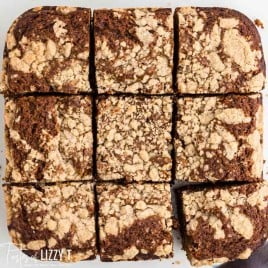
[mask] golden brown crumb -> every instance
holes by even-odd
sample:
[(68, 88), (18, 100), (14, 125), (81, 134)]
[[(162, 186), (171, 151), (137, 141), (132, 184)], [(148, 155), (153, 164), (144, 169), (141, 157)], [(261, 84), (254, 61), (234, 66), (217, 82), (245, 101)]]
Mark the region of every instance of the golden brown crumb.
[(254, 22), (256, 26), (262, 28), (260, 29), (264, 29), (264, 25), (262, 21), (259, 19), (255, 19)]

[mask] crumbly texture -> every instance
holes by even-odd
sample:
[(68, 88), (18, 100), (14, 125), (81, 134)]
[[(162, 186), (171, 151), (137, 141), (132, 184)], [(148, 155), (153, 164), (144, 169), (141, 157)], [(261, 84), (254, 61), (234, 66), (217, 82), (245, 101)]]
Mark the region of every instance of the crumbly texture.
[(240, 259), (247, 259), (255, 249), (263, 243), (267, 239), (268, 221), (268, 184), (266, 183), (256, 183), (237, 186), (199, 190), (186, 190), (181, 193), (183, 219), (182, 226), (182, 232), (184, 243), (184, 247), (192, 264), (197, 266), (202, 265), (210, 265), (217, 262), (225, 262), (229, 260)]
[(264, 87), (265, 77), (265, 63), (259, 34), (253, 22), (244, 15), (237, 11), (224, 8), (203, 8), (184, 7), (176, 9), (175, 14), (178, 21), (177, 29), (178, 31), (179, 53), (179, 58), (177, 72), (177, 89), (179, 93), (188, 93), (192, 94), (201, 93), (218, 93), (239, 92), (243, 93), (260, 91)]
[(171, 180), (171, 172), (172, 162), (170, 153), (171, 149), (171, 131), (172, 109), (172, 97), (151, 98), (141, 97), (114, 97), (100, 98), (97, 103), (97, 128), (98, 132), (97, 137), (97, 167), (98, 179), (103, 180), (114, 180), (123, 179), (127, 181), (151, 181), (158, 182)]
[(5, 107), (6, 156), (7, 160), (6, 171), (6, 180), (10, 182), (27, 182), (44, 181), (48, 182), (57, 181), (88, 180), (92, 179), (91, 171), (92, 169), (92, 151), (93, 144), (91, 114), (91, 98), (87, 96), (75, 96), (65, 97), (43, 96), (37, 97), (29, 97), (13, 98), (6, 100)]
[(89, 183), (67, 183), (58, 185), (40, 186), (36, 187), (32, 186), (4, 186), (7, 211), (7, 220), (9, 232), (13, 242), (17, 246), (26, 254), (34, 257), (38, 259), (44, 259), (49, 252), (54, 252), (61, 249), (62, 256), (55, 254), (52, 256), (62, 261), (69, 262), (95, 258), (96, 252), (96, 241), (94, 211), (94, 202), (93, 185)]
[(98, 222), (99, 226), (100, 242), (100, 256), (102, 261), (115, 261), (149, 259), (172, 257), (173, 253), (172, 224), (170, 184), (137, 184), (119, 185), (106, 183), (97, 186), (97, 192), (99, 207), (99, 218)]
[(6, 46), (4, 55), (2, 80), (3, 84), (3, 92), (6, 94), (19, 94), (31, 92), (61, 92), (68, 93), (87, 92), (91, 91), (89, 83), (89, 45), (90, 9), (69, 7), (38, 7), (27, 11), (15, 20), (8, 32), (6, 42)]
[(262, 29), (264, 29), (264, 25), (262, 21), (259, 19), (255, 19), (254, 22), (256, 26)]
[(94, 17), (95, 54), (96, 76), (97, 85), (99, 93), (113, 93), (120, 92), (154, 94), (172, 93), (173, 42), (173, 25), (172, 10), (167, 8), (138, 8), (134, 9), (114, 9), (94, 10)]
[(262, 144), (263, 134), (263, 118), (262, 98), (260, 94), (248, 95), (235, 95), (212, 97), (182, 98), (178, 100), (178, 109), (175, 141), (176, 161), (176, 176), (177, 180), (201, 182), (212, 181), (257, 181), (262, 180), (263, 158)]

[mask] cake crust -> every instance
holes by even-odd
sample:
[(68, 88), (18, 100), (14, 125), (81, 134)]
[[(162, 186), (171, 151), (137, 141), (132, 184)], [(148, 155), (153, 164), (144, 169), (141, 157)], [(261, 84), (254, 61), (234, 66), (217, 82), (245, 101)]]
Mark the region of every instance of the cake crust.
[(6, 156), (7, 162), (5, 179), (9, 182), (18, 182), (22, 183), (31, 182), (49, 182), (62, 181), (85, 180), (92, 180), (92, 150), (93, 145), (91, 115), (91, 98), (87, 96), (74, 96), (66, 97), (44, 96), (34, 97), (11, 98), (6, 100), (5, 109)]
[(256, 183), (244, 185), (227, 187), (216, 187), (198, 190), (192, 190), (190, 189), (180, 192), (181, 206), (183, 216), (182, 227), (183, 243), (188, 256), (192, 264), (196, 266), (207, 265), (211, 265), (217, 262), (224, 262), (236, 259), (247, 259), (255, 249), (261, 245), (267, 238), (267, 219), (268, 215), (267, 211), (268, 203), (268, 184), (266, 183)]
[(172, 10), (167, 8), (138, 8), (134, 9), (112, 9), (94, 10), (94, 17), (95, 57), (97, 89), (99, 93), (107, 93), (111, 94), (119, 92), (124, 93), (164, 94), (173, 92), (172, 87), (173, 47), (173, 25)]
[[(96, 246), (95, 224), (94, 213), (94, 202), (93, 185), (89, 183), (66, 183), (62, 184), (45, 186), (13, 186), (5, 185), (4, 187), (7, 212), (7, 220), (9, 232), (14, 244), (21, 249), (23, 253), (35, 258), (44, 260), (50, 251), (53, 255), (53, 259), (57, 259), (65, 262), (72, 262), (87, 259), (94, 259), (97, 253)], [(61, 254), (56, 254), (56, 252), (61, 252)]]
[(102, 261), (142, 260), (160, 258), (167, 258), (173, 256), (173, 241), (171, 231), (172, 226), (171, 211), (170, 188), (169, 184), (137, 184), (119, 185), (106, 183), (97, 186), (97, 194), (99, 206), (99, 221), (100, 243), (100, 256)]
[(262, 145), (263, 133), (263, 118), (262, 98), (260, 94), (252, 95), (233, 95), (213, 97), (182, 98), (178, 99), (178, 107), (176, 133), (175, 141), (176, 161), (176, 176), (177, 180), (194, 182), (239, 181), (259, 181), (263, 179), (262, 171), (263, 167), (263, 149)]
[(261, 42), (259, 34), (253, 22), (240, 12), (231, 9), (219, 8), (184, 7), (176, 9), (175, 14), (178, 24), (179, 60), (177, 68), (177, 89), (178, 93), (202, 94), (213, 93), (224, 93), (235, 92), (240, 93), (257, 92), (263, 89), (265, 81), (265, 64)]
[(89, 49), (90, 42), (89, 33), (91, 10), (86, 8), (64, 7), (39, 7), (28, 10), (16, 19), (8, 31), (4, 56), (2, 80), (3, 84), (3, 94), (15, 95), (33, 92), (60, 92), (67, 93), (90, 92), (89, 77)]
[(122, 179), (128, 182), (133, 181), (145, 181), (162, 182), (171, 180), (171, 172), (172, 162), (170, 153), (171, 149), (171, 131), (172, 109), (172, 97), (151, 98), (141, 97), (114, 97), (100, 98), (97, 103), (97, 171), (99, 180), (118, 180)]

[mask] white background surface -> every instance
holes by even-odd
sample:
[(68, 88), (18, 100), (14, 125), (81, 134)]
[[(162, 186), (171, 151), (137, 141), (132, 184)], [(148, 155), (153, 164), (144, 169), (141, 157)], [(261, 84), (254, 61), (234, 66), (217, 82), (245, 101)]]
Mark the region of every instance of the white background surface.
[[(157, 0), (153, 1), (145, 0), (90, 0), (25, 0), (0, 0), (0, 63), (2, 66), (2, 57), (6, 33), (9, 27), (15, 18), (28, 9), (36, 6), (45, 5), (67, 5), (74, 6), (89, 7), (93, 9), (105, 7), (109, 8), (116, 7), (170, 7), (174, 8), (180, 6), (212, 6), (227, 7), (239, 10), (244, 13), (253, 20), (257, 18), (261, 20), (264, 24), (265, 29), (258, 28), (261, 35), (267, 66), (268, 64), (268, 15), (267, 17), (268, 4), (268, 0), (210, 0), (189, 0), (175, 1)], [(23, 254), (11, 244), (6, 225), (6, 214), (2, 188), (0, 191), (0, 264), (1, 268), (7, 268), (42, 267), (46, 268), (54, 266), (68, 267), (73, 268), (93, 268), (97, 267), (106, 268), (122, 268), (127, 266), (129, 268), (148, 267), (158, 268), (162, 267), (187, 268), (191, 267), (181, 247), (177, 232), (174, 236), (175, 243), (174, 250), (174, 258), (169, 260), (162, 260), (131, 262), (102, 263), (98, 260), (81, 262), (73, 264), (63, 264), (56, 262), (44, 262), (36, 261)], [(0, 100), (0, 173), (1, 179), (4, 175), (5, 162), (4, 149), (4, 142), (3, 133), (4, 135), (3, 113), (4, 101), (1, 95)], [(268, 160), (268, 115), (268, 88), (266, 82), (266, 90), (263, 91), (264, 109), (264, 159)], [(264, 172), (265, 179), (267, 179), (268, 166), (266, 161)]]

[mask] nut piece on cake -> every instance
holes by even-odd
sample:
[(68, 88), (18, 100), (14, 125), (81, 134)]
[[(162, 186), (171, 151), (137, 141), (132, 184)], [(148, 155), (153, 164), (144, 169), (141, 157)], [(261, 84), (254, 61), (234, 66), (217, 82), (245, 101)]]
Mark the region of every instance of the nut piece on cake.
[(210, 93), (222, 93), (235, 92), (239, 93), (256, 92), (260, 91), (264, 87), (265, 77), (265, 64), (260, 37), (254, 23), (244, 15), (237, 11), (224, 8), (216, 8), (183, 7), (175, 9), (175, 17), (178, 21), (176, 28), (177, 32), (178, 48), (179, 60), (177, 68), (177, 89), (179, 93), (201, 94)]
[(91, 103), (91, 98), (87, 96), (75, 96), (65, 97), (43, 96), (31, 97), (11, 98), (6, 100), (5, 107), (6, 156), (7, 160), (6, 173), (6, 180), (10, 182), (32, 182), (41, 181), (46, 182), (59, 181), (88, 180), (92, 179), (92, 149), (93, 143), (91, 117), (92, 112)]
[(146, 97), (118, 97), (112, 96), (107, 98), (103, 97), (99, 98), (97, 104), (97, 127), (98, 131), (97, 138), (97, 171), (99, 180), (116, 180), (123, 179), (127, 181), (147, 181), (162, 182), (171, 180), (171, 172), (172, 162), (170, 153), (171, 149), (171, 131), (172, 109), (172, 97)]
[(97, 85), (99, 93), (117, 93), (115, 92), (128, 93), (163, 94), (172, 92), (173, 44), (173, 23), (172, 10), (167, 8), (137, 8), (135, 9), (112, 9), (94, 10), (94, 17), (95, 54), (96, 76)]
[(262, 180), (263, 157), (262, 147), (263, 129), (263, 119), (262, 98), (260, 94), (248, 95), (234, 95), (214, 97), (210, 97), (182, 98), (178, 99), (178, 109), (175, 141), (176, 161), (176, 176), (177, 180), (194, 182), (223, 181), (258, 181)]
[(171, 230), (172, 228), (172, 221), (170, 184), (137, 184), (119, 185), (106, 183), (97, 186), (97, 195), (99, 206), (99, 215), (100, 249), (100, 256), (102, 261), (142, 260), (160, 258), (167, 258), (173, 256), (173, 242)]
[(26, 254), (32, 257), (43, 260), (51, 260), (51, 258), (66, 262), (70, 262), (88, 259), (94, 259), (96, 255), (96, 240), (94, 210), (94, 202), (93, 185), (89, 183), (65, 183), (57, 185), (41, 186), (36, 187), (32, 186), (4, 186), (7, 212), (8, 229), (13, 242), (17, 246)]
[(16, 19), (8, 31), (4, 55), (2, 80), (4, 94), (21, 94), (31, 92), (62, 92), (67, 93), (90, 92), (89, 78), (89, 47), (90, 37), (89, 33), (91, 10), (86, 8), (64, 7), (38, 7), (27, 11)]
[(247, 259), (255, 249), (267, 240), (268, 218), (268, 183), (254, 183), (240, 186), (207, 188), (208, 189), (193, 189), (185, 190), (179, 193), (180, 203), (181, 208), (179, 212), (182, 216), (181, 227), (181, 231), (183, 239), (183, 244), (189, 259), (193, 265), (198, 266), (205, 265), (237, 259)]

